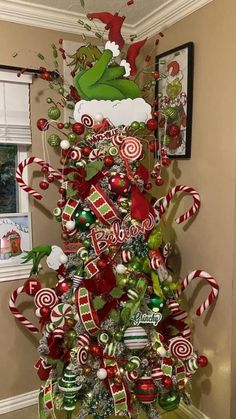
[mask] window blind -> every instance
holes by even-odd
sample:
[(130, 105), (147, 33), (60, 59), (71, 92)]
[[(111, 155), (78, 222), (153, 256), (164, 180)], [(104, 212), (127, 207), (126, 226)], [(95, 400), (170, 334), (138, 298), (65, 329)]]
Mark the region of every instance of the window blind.
[(32, 137), (31, 135), (30, 114), (29, 88), (33, 78), (29, 75), (22, 75), (18, 78), (16, 72), (0, 71), (0, 144), (15, 144), (30, 145)]

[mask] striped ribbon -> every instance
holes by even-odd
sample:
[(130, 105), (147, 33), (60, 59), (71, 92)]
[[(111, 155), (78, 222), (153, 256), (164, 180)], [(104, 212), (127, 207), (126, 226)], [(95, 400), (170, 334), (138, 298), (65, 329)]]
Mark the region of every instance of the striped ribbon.
[(94, 335), (100, 330), (99, 323), (96, 312), (94, 311), (91, 303), (89, 294), (88, 290), (84, 287), (80, 287), (80, 288), (76, 290), (75, 295), (76, 303), (80, 317), (81, 321), (89, 335)]
[[(108, 381), (111, 393), (113, 398), (115, 411), (115, 415), (120, 415), (121, 412), (128, 412), (128, 398), (127, 391), (123, 383), (117, 384), (114, 383), (113, 379), (108, 379)], [(105, 367), (111, 366), (118, 370), (119, 370), (119, 368), (117, 362), (113, 360), (104, 358), (104, 363)]]
[(112, 202), (98, 184), (94, 185), (92, 185), (90, 191), (89, 195), (87, 198), (89, 202), (89, 204), (92, 210), (96, 215), (99, 220), (104, 224), (110, 226), (114, 221), (119, 220), (120, 220), (120, 217), (118, 212)]

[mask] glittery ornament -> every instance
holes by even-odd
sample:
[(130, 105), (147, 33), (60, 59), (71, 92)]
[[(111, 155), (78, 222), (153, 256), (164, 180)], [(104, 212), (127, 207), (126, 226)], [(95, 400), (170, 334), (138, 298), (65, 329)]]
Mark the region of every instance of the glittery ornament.
[(137, 382), (134, 390), (136, 397), (141, 403), (148, 404), (152, 403), (156, 398), (157, 396), (157, 388), (153, 380), (150, 376), (142, 376)]
[(96, 218), (96, 217), (92, 211), (88, 208), (79, 208), (74, 211), (73, 216), (77, 229), (78, 227), (81, 231), (85, 231), (89, 229), (91, 225), (95, 222)]
[(116, 173), (118, 174), (113, 175), (109, 180), (110, 187), (112, 192), (116, 193), (118, 195), (126, 195), (129, 191), (131, 186), (127, 175), (120, 173)]

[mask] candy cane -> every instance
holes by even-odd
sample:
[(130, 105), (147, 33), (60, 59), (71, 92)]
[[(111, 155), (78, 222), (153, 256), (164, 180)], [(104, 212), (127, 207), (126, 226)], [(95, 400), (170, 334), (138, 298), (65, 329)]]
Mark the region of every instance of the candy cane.
[(35, 199), (40, 200), (42, 199), (42, 195), (26, 184), (23, 179), (23, 172), (26, 166), (31, 165), (29, 164), (35, 163), (41, 166), (47, 166), (49, 173), (53, 175), (55, 179), (60, 180), (58, 181), (63, 182), (63, 177), (60, 172), (59, 172), (51, 167), (48, 163), (43, 160), (39, 158), (35, 157), (32, 156), (22, 161), (18, 166), (16, 173), (16, 179), (20, 187), (26, 192), (34, 197)]
[(15, 304), (17, 299), (18, 295), (24, 292), (24, 286), (22, 286), (13, 291), (13, 292), (9, 300), (9, 308), (11, 312), (15, 317), (18, 320), (31, 332), (35, 334), (39, 332), (39, 329), (35, 326), (22, 315), (17, 308)]
[(213, 277), (208, 273), (204, 271), (200, 270), (195, 270), (188, 274), (183, 280), (181, 284), (181, 288), (176, 294), (176, 298), (178, 298), (187, 287), (194, 278), (202, 278), (206, 280), (208, 282), (212, 289), (209, 295), (205, 301), (198, 307), (196, 311), (196, 315), (199, 316), (212, 304), (218, 295), (219, 291), (219, 286)]
[(155, 202), (154, 207), (157, 211), (161, 219), (162, 216), (165, 212), (174, 196), (177, 192), (184, 192), (190, 194), (193, 198), (193, 202), (194, 200), (193, 206), (185, 213), (179, 217), (175, 220), (177, 223), (181, 223), (185, 221), (194, 215), (199, 209), (201, 204), (200, 199), (200, 195), (192, 188), (187, 186), (181, 185), (175, 185), (177, 186), (173, 187), (163, 199), (162, 201), (158, 200)]

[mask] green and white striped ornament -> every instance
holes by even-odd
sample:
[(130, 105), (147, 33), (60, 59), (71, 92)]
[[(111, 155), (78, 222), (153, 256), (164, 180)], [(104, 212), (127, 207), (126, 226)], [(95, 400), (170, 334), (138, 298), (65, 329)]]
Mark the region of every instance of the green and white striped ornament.
[(144, 328), (140, 326), (135, 326), (137, 327), (130, 327), (125, 330), (124, 335), (124, 340), (123, 338), (124, 343), (129, 349), (134, 350), (139, 350), (145, 348), (147, 344), (148, 340), (147, 334)]
[(132, 300), (136, 300), (137, 299), (139, 295), (137, 291), (134, 289), (129, 289), (127, 292), (127, 294), (128, 298)]

